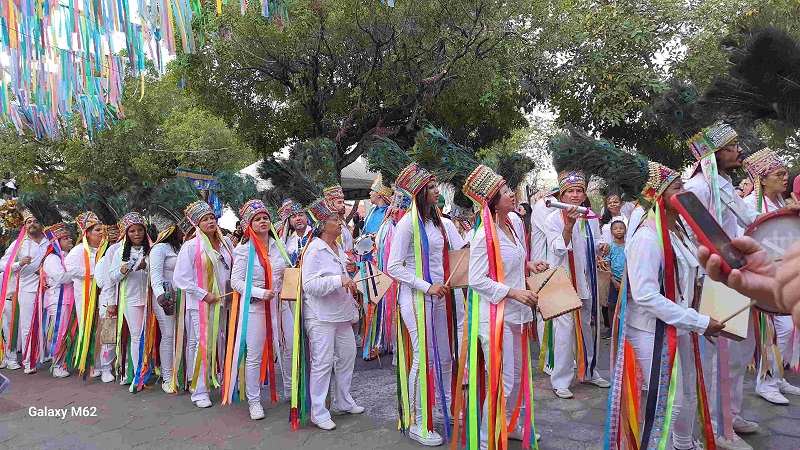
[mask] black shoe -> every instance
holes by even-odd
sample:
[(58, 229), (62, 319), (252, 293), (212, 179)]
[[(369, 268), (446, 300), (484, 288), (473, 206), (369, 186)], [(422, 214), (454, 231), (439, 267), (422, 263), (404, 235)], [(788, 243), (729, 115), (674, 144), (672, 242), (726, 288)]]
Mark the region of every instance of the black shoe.
[(612, 330), (610, 329), (608, 329), (601, 334), (602, 339), (610, 339), (611, 337)]

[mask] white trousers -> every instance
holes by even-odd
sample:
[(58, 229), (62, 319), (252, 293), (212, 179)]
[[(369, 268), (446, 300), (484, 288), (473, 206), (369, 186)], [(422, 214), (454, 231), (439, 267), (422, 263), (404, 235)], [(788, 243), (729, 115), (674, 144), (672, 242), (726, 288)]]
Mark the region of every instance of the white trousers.
[[(437, 346), (441, 363), (443, 387), (439, 385), (438, 374), (433, 376), (436, 392), (435, 401), (441, 409), (441, 392), (444, 392), (446, 406), (448, 410), (448, 416), (452, 417), (449, 407), (451, 402), (452, 353), (449, 346), (446, 305), (443, 299), (437, 299), (433, 304), (433, 317), (431, 317), (431, 302), (426, 299), (425, 303), (428, 367), (436, 369), (434, 364), (435, 358), (433, 340), (433, 332), (435, 324)], [(422, 425), (422, 414), (418, 376), (420, 363), (419, 358), (419, 347), (417, 327), (417, 319), (415, 313), (416, 309), (413, 298), (406, 298), (399, 301), (401, 315), (410, 336), (413, 352), (413, 359), (409, 374), (408, 386), (413, 388), (409, 389), (409, 402), (414, 405), (415, 413), (415, 423)], [(436, 405), (431, 405), (432, 412)], [(428, 390), (435, 387), (428, 386)], [(416, 314), (422, 314), (418, 310)]]
[[(140, 346), (142, 342), (142, 331), (145, 326), (144, 320), (145, 318), (145, 306), (134, 306), (127, 304), (125, 308), (124, 314), (128, 327), (130, 335), (130, 347), (132, 364), (134, 369), (134, 377), (139, 363), (139, 360), (141, 355)], [(126, 380), (132, 382), (134, 380)]]
[(159, 348), (159, 354), (161, 366), (161, 374), (164, 381), (171, 381), (172, 377), (172, 370), (174, 358), (175, 322), (175, 314), (171, 315), (166, 315), (163, 309), (156, 301), (152, 301), (153, 310), (157, 320), (161, 336), (161, 340)]
[(795, 328), (791, 316), (775, 316), (774, 319), (777, 345), (784, 365), (790, 363), (791, 359), (791, 353), (793, 341), (793, 335)]
[[(693, 349), (690, 335), (679, 335), (676, 362), (679, 366), (678, 377), (676, 381), (676, 393), (671, 417), (673, 446), (680, 448), (691, 448), (692, 444), (693, 428), (697, 409), (696, 374)], [(646, 407), (652, 364), (654, 340), (654, 333), (627, 327), (627, 339), (631, 344), (641, 367), (643, 378), (643, 386), (642, 407)]]
[(329, 391), (332, 369), (335, 373), (335, 392), (333, 396), (333, 407), (342, 411), (350, 411), (357, 406), (350, 393), (350, 389), (354, 367), (356, 352), (355, 337), (351, 322), (324, 322), (314, 319), (306, 319), (305, 323), (310, 349), (310, 375), (309, 384), (311, 400), (311, 419), (316, 425), (332, 418), (325, 406), (325, 402)]
[[(730, 410), (732, 419), (739, 417), (741, 412), (743, 400), (743, 382), (747, 366), (752, 360), (755, 344), (752, 315), (750, 317), (747, 338), (739, 342), (727, 339), (729, 363), (728, 368), (730, 388), (730, 405), (722, 405)], [(705, 341), (703, 356), (703, 368), (708, 394), (710, 415), (715, 434), (720, 435), (721, 431), (716, 422), (717, 412), (717, 401), (719, 394), (718, 372), (719, 350), (719, 344), (713, 345)], [(720, 336), (719, 340), (724, 339)]]
[[(294, 315), (289, 302), (280, 300), (277, 295), (272, 300), (272, 321), (273, 341), (275, 349), (275, 355), (280, 355), (280, 367), (282, 375), (284, 399), (291, 400), (293, 339), (294, 333)], [(280, 314), (274, 313), (280, 308)]]
[[(504, 323), (503, 332), (503, 353), (502, 357), (503, 371), (503, 391), (506, 404), (506, 426), (507, 426), (517, 402), (522, 384), (522, 365), (523, 361), (522, 348), (522, 329), (523, 325)], [(479, 327), (479, 337), (488, 367), (489, 356), (491, 352), (490, 339), (490, 331), (488, 322), (480, 322)], [(480, 437), (481, 448), (488, 448), (488, 394), (483, 408)], [(525, 413), (521, 413), (517, 423), (517, 428), (523, 420)], [(487, 390), (489, 377), (487, 372)]]
[[(553, 335), (554, 363), (550, 377), (552, 389), (565, 389), (569, 387), (575, 375), (574, 365), (576, 360), (575, 347), (575, 324), (573, 313), (568, 313), (552, 319), (553, 323)], [(591, 327), (592, 299), (582, 299), (581, 316), (581, 324), (587, 358), (590, 364), (594, 351), (594, 332)], [(543, 341), (544, 331), (544, 322), (537, 313), (537, 326), (541, 342)], [(596, 368), (591, 374), (590, 378), (600, 378)]]
[(36, 304), (35, 306), (36, 293), (20, 291), (18, 294), (19, 319), (18, 342), (17, 348), (23, 351), (23, 364), (26, 369), (29, 368), (27, 354), (28, 356), (27, 341), (31, 327), (31, 323)]
[[(246, 394), (249, 404), (260, 403), (261, 382), (260, 377), (265, 345), (267, 332), (265, 311), (255, 312), (251, 311), (249, 314), (246, 340), (247, 350), (245, 366), (245, 376)], [(284, 399), (291, 399), (291, 366), (292, 354), (291, 350), (293, 330), (289, 327), (293, 326), (291, 309), (287, 303), (279, 301), (279, 306), (273, 298), (271, 308), (281, 307), (281, 319), (284, 325), (283, 336), (289, 348), (280, 346), (281, 331), (278, 326), (279, 318), (277, 314), (272, 313), (273, 350), (275, 355), (280, 355), (280, 365), (283, 381)]]
[(7, 361), (16, 361), (17, 359), (16, 353), (17, 349), (11, 349), (11, 334), (10, 336), (11, 324), (13, 318), (11, 313), (12, 307), (11, 303), (13, 299), (10, 298), (6, 299), (2, 313), (2, 330), (5, 348), (5, 354), (4, 359)]

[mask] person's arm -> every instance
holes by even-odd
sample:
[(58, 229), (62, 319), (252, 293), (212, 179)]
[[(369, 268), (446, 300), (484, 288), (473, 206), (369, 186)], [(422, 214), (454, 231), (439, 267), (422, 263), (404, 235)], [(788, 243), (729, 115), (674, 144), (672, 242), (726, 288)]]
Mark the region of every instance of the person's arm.
[(485, 235), (478, 234), (471, 242), (468, 278), (470, 287), (483, 298), (494, 304), (497, 304), (509, 295), (510, 287), (495, 281), (489, 277), (489, 265)]
[(343, 287), (342, 275), (324, 275), (323, 268), (325, 264), (322, 250), (310, 249), (311, 253), (307, 252), (303, 259), (302, 268), (302, 286), (304, 291), (310, 295), (316, 297), (322, 297), (334, 291), (335, 289)]
[(164, 265), (167, 253), (167, 244), (160, 243), (155, 245), (151, 250), (149, 254), (150, 282), (154, 297), (157, 298), (165, 293), (163, 285), (164, 279)]
[(413, 232), (410, 214), (403, 217), (397, 225), (395, 229), (387, 266), (387, 271), (388, 275), (398, 281), (419, 291), (426, 292), (430, 289), (431, 284), (424, 280), (416, 277), (413, 266), (409, 264), (411, 259), (411, 252), (413, 241)]
[(198, 299), (204, 298), (209, 292), (200, 287), (197, 283), (194, 264), (195, 250), (196, 248), (194, 242), (188, 242), (182, 246), (177, 258), (173, 281), (176, 287)]
[(696, 333), (703, 333), (708, 327), (710, 320), (708, 316), (702, 315), (690, 308), (685, 308), (662, 295), (659, 275), (663, 258), (661, 252), (659, 244), (650, 234), (638, 233), (626, 247), (627, 259), (637, 262), (635, 271), (630, 272), (629, 280), (632, 297), (634, 301), (656, 317), (667, 324)]
[[(13, 248), (13, 241), (5, 252), (2, 258), (0, 258), (0, 266), (2, 269), (4, 271), (10, 259)], [(15, 272), (19, 271), (20, 267), (20, 262), (16, 258), (11, 265), (11, 272)]]
[(48, 287), (56, 287), (68, 283), (71, 279), (71, 275), (62, 266), (59, 256), (53, 256), (55, 257), (47, 256), (43, 264), (44, 271), (46, 276), (46, 280)]
[[(108, 278), (119, 284), (126, 276), (130, 272), (124, 273), (122, 271), (123, 264), (122, 257), (122, 249), (121, 247), (116, 251), (114, 252), (108, 270)], [(108, 256), (107, 254), (104, 258)], [(125, 265), (128, 263), (126, 261)]]
[[(549, 215), (545, 224), (545, 231), (550, 251), (561, 259), (572, 247), (571, 239), (565, 242), (564, 235), (566, 231), (562, 221), (560, 212), (555, 212)], [(569, 235), (571, 238), (572, 229), (569, 229)]]
[(77, 244), (75, 248), (69, 253), (65, 259), (65, 264), (66, 270), (73, 279), (85, 279), (85, 268), (83, 262), (83, 252), (84, 250), (80, 244)]

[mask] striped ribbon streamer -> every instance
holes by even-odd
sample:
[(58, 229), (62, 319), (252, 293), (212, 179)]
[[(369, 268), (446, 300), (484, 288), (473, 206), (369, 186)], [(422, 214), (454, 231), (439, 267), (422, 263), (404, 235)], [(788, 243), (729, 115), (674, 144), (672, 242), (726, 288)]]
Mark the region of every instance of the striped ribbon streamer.
[[(8, 260), (4, 269), (2, 281), (2, 287), (0, 287), (0, 312), (4, 311), (6, 299), (8, 294), (9, 285), (11, 281), (12, 272), (11, 268), (19, 253), (21, 246), (27, 235), (25, 228), (23, 227), (22, 231), (18, 235), (8, 254), (9, 255)], [(8, 338), (4, 336), (0, 336), (0, 359), (4, 358), (5, 353), (7, 346), (4, 340)], [(9, 344), (13, 343), (13, 339), (9, 339)], [(2, 322), (2, 314), (0, 314), (0, 322)], [(17, 279), (19, 278), (19, 274), (17, 274)]]

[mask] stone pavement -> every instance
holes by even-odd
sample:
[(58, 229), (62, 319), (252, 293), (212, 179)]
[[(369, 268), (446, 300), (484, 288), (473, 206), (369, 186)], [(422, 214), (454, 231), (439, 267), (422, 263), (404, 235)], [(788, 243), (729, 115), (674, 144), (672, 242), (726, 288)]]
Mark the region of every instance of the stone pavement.
[[(25, 376), (21, 371), (1, 371), (13, 381), (10, 391), (0, 395), (0, 448), (62, 449), (119, 449), (155, 447), (198, 450), (206, 448), (315, 449), (422, 449), (397, 431), (394, 369), (385, 359), (384, 366), (358, 360), (352, 393), (357, 402), (367, 408), (362, 416), (335, 416), (337, 430), (326, 432), (309, 425), (294, 433), (288, 423), (288, 403), (264, 404), (267, 417), (260, 421), (251, 421), (245, 403), (221, 407), (218, 396), (212, 396), (214, 407), (202, 410), (192, 404), (188, 394), (169, 396), (157, 389), (132, 395), (116, 383), (104, 384), (98, 379), (83, 381), (74, 376), (64, 379), (55, 379), (45, 372)], [(543, 436), (540, 449), (601, 449), (604, 426), (607, 390), (581, 385), (573, 386), (574, 400), (561, 400), (554, 396), (544, 375), (536, 375), (536, 429)], [(800, 397), (791, 398), (793, 405), (786, 407), (772, 406), (754, 394), (754, 375), (749, 373), (746, 381), (745, 418), (758, 421), (762, 428), (761, 432), (745, 439), (756, 449), (800, 449)], [(51, 417), (30, 417), (29, 408), (90, 407), (80, 410), (91, 414), (96, 407), (96, 417), (73, 417), (68, 410), (66, 419)], [(799, 374), (788, 374), (789, 381), (800, 385)], [(608, 355), (608, 341), (603, 341), (603, 354)], [(608, 360), (604, 358), (605, 365), (600, 372), (606, 376)], [(511, 442), (511, 449), (519, 449), (519, 443)]]

